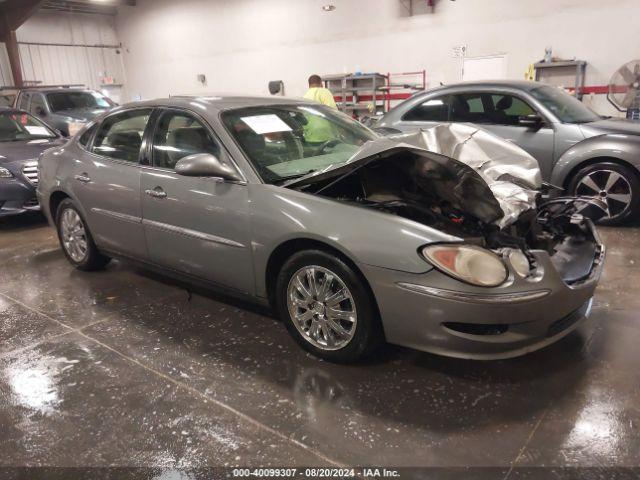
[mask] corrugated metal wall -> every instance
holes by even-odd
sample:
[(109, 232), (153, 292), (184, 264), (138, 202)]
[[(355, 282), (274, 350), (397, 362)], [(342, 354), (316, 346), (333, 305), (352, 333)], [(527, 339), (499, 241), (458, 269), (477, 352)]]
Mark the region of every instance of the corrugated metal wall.
[(4, 43), (0, 43), (0, 86), (9, 86), (13, 84), (10, 66), (8, 57)]
[(21, 43), (19, 47), (24, 79), (26, 81), (38, 81), (44, 84), (73, 84), (80, 83), (94, 89), (101, 89), (102, 77), (107, 76), (114, 77), (116, 83), (124, 84), (124, 72), (120, 49), (109, 47), (68, 46), (32, 44)]

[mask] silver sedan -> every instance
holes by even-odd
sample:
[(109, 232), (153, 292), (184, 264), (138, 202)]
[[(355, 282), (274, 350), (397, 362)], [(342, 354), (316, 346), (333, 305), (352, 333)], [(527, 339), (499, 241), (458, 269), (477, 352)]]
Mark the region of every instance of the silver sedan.
[(304, 348), (325, 360), (351, 362), (373, 351), (383, 341), (450, 356), (480, 359), (504, 358), (520, 355), (556, 341), (575, 329), (587, 315), (603, 263), (604, 250), (588, 217), (604, 212), (602, 203), (565, 198), (547, 199), (540, 194), (541, 176), (535, 160), (523, 150), (490, 134), (472, 128), (443, 125), (419, 134), (383, 138), (346, 116), (319, 105), (287, 99), (223, 97), (177, 97), (120, 106), (91, 124), (65, 145), (45, 152), (39, 160), (40, 178), (38, 194), (43, 210), (56, 228), (66, 257), (80, 271), (105, 267), (112, 257), (121, 257), (184, 279), (269, 305), (278, 312), (293, 337)]
[(607, 203), (609, 213), (600, 223), (613, 225), (625, 222), (640, 211), (640, 123), (636, 121), (603, 117), (596, 114), (580, 101), (559, 89), (536, 82), (516, 81), (485, 81), (481, 82), (467, 82), (439, 87), (417, 95), (397, 106), (384, 116), (375, 126), (389, 130), (408, 132), (449, 121), (473, 123), (520, 146), (539, 161), (543, 178), (571, 194), (598, 198)]

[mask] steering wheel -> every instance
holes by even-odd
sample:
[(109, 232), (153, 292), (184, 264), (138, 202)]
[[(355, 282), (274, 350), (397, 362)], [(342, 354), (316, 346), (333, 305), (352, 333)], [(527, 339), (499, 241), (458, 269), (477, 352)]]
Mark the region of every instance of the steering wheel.
[(326, 149), (331, 148), (332, 148), (338, 145), (341, 141), (337, 139), (332, 139), (327, 141), (326, 141), (319, 146), (318, 149), (318, 153), (320, 153), (324, 154)]

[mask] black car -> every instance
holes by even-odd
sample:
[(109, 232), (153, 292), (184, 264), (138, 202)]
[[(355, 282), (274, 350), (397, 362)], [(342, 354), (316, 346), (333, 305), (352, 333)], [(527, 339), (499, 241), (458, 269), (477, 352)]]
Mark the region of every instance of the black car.
[(50, 87), (42, 87), (21, 89), (18, 93), (14, 104), (16, 108), (27, 111), (57, 130), (66, 137), (73, 136), (89, 122), (117, 105), (112, 100), (97, 91), (84, 88), (60, 87), (52, 86)]
[(0, 217), (18, 214), (33, 210), (40, 210), (35, 191), (38, 181), (37, 161), (40, 154), (44, 151), (52, 147), (61, 145), (64, 141), (61, 136), (52, 129), (26, 112), (10, 108), (0, 108)]

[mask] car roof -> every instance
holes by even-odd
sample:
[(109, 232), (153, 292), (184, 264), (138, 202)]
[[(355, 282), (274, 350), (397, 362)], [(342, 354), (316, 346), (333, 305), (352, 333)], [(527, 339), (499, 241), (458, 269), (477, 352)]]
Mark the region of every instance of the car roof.
[(21, 92), (53, 93), (57, 93), (62, 92), (62, 93), (75, 92), (89, 92), (96, 91), (91, 89), (82, 87), (74, 88), (46, 87), (40, 88), (31, 88), (21, 89)]
[(159, 107), (159, 106), (192, 108), (194, 107), (210, 111), (219, 111), (237, 108), (276, 105), (313, 105), (313, 103), (300, 99), (290, 98), (278, 96), (247, 96), (225, 95), (178, 95), (167, 98), (163, 98), (128, 103), (121, 106), (120, 109), (126, 109), (134, 107)]
[(466, 81), (448, 84), (433, 88), (420, 93), (428, 93), (441, 90), (445, 90), (455, 88), (457, 89), (470, 87), (471, 88), (480, 88), (484, 89), (489, 88), (509, 88), (523, 90), (530, 90), (541, 87), (546, 84), (538, 82), (522, 80), (484, 80), (480, 81)]

